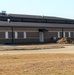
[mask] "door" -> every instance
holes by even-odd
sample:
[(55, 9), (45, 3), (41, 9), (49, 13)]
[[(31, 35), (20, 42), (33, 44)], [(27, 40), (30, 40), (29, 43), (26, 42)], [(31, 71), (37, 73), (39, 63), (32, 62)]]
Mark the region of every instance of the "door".
[(41, 32), (38, 34), (40, 35), (39, 40), (40, 42), (44, 42), (44, 34), (45, 33)]

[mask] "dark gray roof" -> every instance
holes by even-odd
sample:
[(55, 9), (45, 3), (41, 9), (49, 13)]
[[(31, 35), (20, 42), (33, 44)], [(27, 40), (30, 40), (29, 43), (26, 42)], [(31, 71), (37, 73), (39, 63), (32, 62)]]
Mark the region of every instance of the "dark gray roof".
[(66, 28), (74, 28), (74, 24), (58, 24), (46, 23), (33, 23), (23, 22), (25, 23), (21, 22), (11, 22), (9, 23), (5, 21), (0, 21), (0, 26), (5, 26), (6, 27), (11, 26), (9, 27), (13, 26), (16, 27), (14, 26), (23, 27), (21, 26), (26, 27), (45, 27), (43, 28), (48, 27), (53, 27)]
[(4, 15), (0, 14), (0, 16), (9, 16), (14, 17), (27, 18), (33, 18), (46, 19), (51, 19), (64, 20), (74, 20), (74, 19), (63, 18), (59, 17), (49, 16), (45, 16), (33, 15), (28, 15), (16, 14), (8, 14)]
[(51, 16), (47, 16), (41, 15), (43, 16), (35, 15), (27, 15), (15, 14), (10, 14), (8, 15), (13, 17), (17, 17), (30, 18), (35, 18), (48, 19), (53, 19), (66, 20), (74, 20), (72, 19), (64, 18)]

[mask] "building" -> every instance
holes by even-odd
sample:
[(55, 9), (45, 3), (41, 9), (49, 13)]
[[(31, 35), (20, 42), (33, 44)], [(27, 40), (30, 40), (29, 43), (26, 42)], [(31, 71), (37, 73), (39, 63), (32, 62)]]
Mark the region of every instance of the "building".
[(0, 13), (0, 44), (11, 43), (23, 43), (21, 44), (26, 43), (39, 43), (52, 42), (52, 38), (55, 40), (59, 39), (63, 37), (68, 37), (70, 39), (74, 39), (74, 20), (70, 19), (61, 18), (57, 17), (41, 16), (28, 15), (24, 15), (12, 14)]

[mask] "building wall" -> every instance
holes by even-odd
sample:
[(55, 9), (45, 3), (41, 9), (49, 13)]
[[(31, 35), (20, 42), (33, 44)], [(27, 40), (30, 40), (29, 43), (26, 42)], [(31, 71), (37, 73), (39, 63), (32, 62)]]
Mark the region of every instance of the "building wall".
[[(21, 28), (19, 28), (17, 27), (17, 28), (13, 27), (13, 34), (12, 34), (12, 28), (11, 27), (0, 27), (0, 43), (37, 43), (41, 41), (39, 39), (40, 39), (40, 34), (39, 34), (40, 32), (39, 32), (39, 28), (23, 28), (21, 27)], [(65, 29), (63, 28), (63, 31), (62, 28), (44, 28), (47, 29), (48, 31), (43, 32), (44, 35), (43, 36), (44, 36), (44, 42), (50, 42), (51, 41), (51, 38), (54, 38), (54, 39), (59, 39), (59, 38), (62, 38), (62, 34), (64, 38), (64, 35), (65, 35), (65, 37), (71, 38), (70, 39), (74, 39), (74, 29), (67, 29), (65, 28)], [(5, 38), (5, 32), (8, 32), (8, 38), (7, 39)], [(17, 32), (18, 34), (17, 38), (15, 38), (15, 32)], [(26, 32), (26, 38), (24, 38), (24, 32)], [(60, 35), (58, 36), (58, 35)], [(59, 34), (58, 33), (59, 33)], [(59, 37), (60, 36), (60, 37)]]

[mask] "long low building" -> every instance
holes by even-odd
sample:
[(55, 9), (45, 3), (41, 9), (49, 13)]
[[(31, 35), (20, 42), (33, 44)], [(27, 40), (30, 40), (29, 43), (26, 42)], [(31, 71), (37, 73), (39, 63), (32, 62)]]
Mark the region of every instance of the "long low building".
[(12, 14), (0, 13), (0, 42), (1, 44), (14, 43), (23, 43), (21, 44), (30, 43), (40, 43), (53, 42), (52, 39), (54, 40), (54, 41), (59, 39), (63, 37), (66, 37), (70, 39), (74, 40), (74, 20), (72, 19), (68, 19), (56, 17), (44, 16), (27, 15), (13, 14)]

